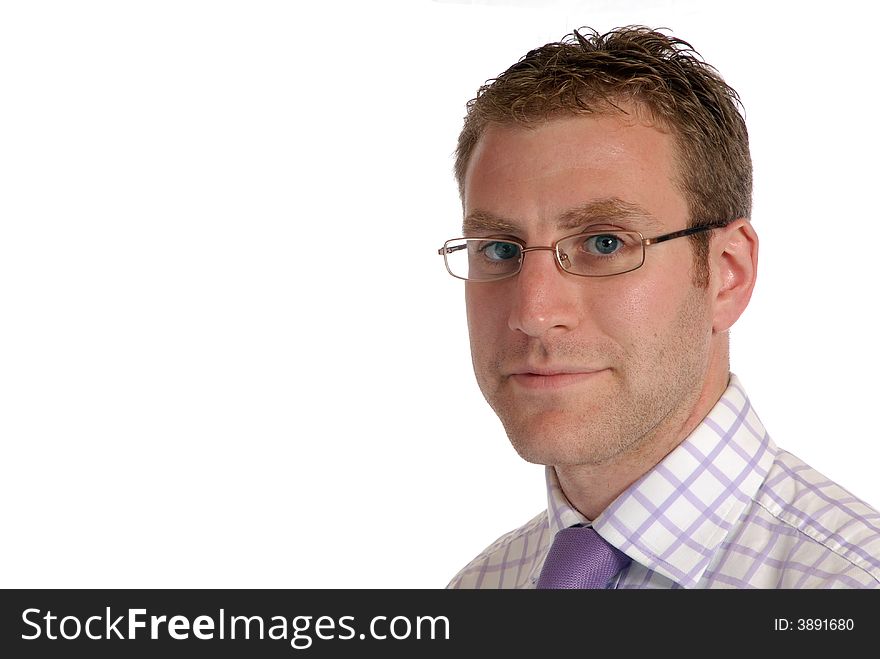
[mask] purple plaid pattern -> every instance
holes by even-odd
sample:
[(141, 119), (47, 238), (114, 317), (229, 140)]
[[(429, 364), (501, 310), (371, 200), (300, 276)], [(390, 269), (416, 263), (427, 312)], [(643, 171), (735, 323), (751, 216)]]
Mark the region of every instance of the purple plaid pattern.
[[(624, 588), (880, 588), (880, 513), (787, 452), (778, 449), (767, 434), (736, 377), (732, 374), (727, 390), (698, 428), (660, 463), (620, 495), (591, 525), (606, 541), (633, 559), (618, 575), (609, 587)], [(548, 508), (525, 525), (498, 539), (454, 577), (448, 588), (534, 588), (554, 536), (560, 529), (589, 522), (565, 498), (552, 467), (546, 469)]]

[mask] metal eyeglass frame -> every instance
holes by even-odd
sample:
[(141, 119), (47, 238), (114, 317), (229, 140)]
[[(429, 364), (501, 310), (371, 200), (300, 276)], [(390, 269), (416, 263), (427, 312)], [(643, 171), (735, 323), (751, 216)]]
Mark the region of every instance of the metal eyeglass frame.
[(503, 280), (515, 276), (521, 271), (525, 253), (533, 251), (548, 250), (553, 252), (557, 263), (563, 271), (574, 276), (589, 277), (603, 277), (614, 276), (633, 271), (641, 267), (645, 263), (646, 247), (670, 240), (695, 234), (727, 226), (731, 221), (722, 221), (681, 230), (645, 239), (641, 232), (635, 231), (616, 230), (622, 233), (634, 234), (640, 237), (642, 248), (642, 256), (640, 262), (632, 268), (608, 274), (583, 274), (571, 271), (566, 268), (557, 249), (558, 244), (563, 241), (580, 236), (602, 235), (604, 233), (615, 233), (614, 229), (578, 233), (564, 236), (548, 246), (542, 246), (528, 247), (520, 240), (508, 238), (498, 239), (503, 242), (515, 244), (521, 246), (517, 270), (494, 279), (470, 279), (454, 274), (449, 267), (446, 255), (462, 249), (467, 249), (467, 244), (449, 248), (449, 243), (460, 240), (487, 239), (492, 237), (463, 237), (450, 239), (438, 250), (438, 254), (444, 257), (444, 263), (449, 274), (455, 278), (476, 283), (485, 283)]

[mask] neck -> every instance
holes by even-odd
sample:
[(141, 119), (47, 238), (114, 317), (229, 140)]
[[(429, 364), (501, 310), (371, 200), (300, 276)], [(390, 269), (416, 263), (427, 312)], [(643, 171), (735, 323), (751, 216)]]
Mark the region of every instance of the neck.
[(729, 384), (729, 364), (726, 351), (709, 368), (701, 389), (688, 401), (683, 401), (681, 408), (666, 418), (638, 442), (635, 447), (601, 464), (585, 464), (556, 466), (555, 470), (563, 491), (570, 503), (590, 520), (595, 520), (606, 507), (633, 483), (659, 463), (670, 452), (692, 433), (718, 401)]

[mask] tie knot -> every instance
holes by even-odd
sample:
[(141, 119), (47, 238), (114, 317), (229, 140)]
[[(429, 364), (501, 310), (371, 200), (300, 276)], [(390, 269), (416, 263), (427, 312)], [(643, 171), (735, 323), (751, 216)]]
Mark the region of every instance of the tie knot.
[(607, 542), (591, 527), (575, 526), (560, 530), (556, 535), (550, 548), (537, 584), (538, 589), (603, 589), (614, 576), (631, 562), (630, 558)]

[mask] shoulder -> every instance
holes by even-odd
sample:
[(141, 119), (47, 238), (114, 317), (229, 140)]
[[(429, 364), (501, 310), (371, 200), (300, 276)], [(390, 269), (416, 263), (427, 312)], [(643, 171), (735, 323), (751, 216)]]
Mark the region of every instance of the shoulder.
[(500, 537), (463, 568), (450, 582), (447, 587), (453, 589), (517, 588), (530, 588), (529, 579), (538, 561), (542, 559), (550, 540), (550, 535), (547, 512), (543, 511), (524, 525)]
[(880, 587), (880, 513), (864, 502), (790, 453), (779, 451), (767, 476), (746, 514), (747, 531), (739, 544), (762, 551), (768, 557), (767, 564), (776, 567), (773, 587), (826, 588)]

